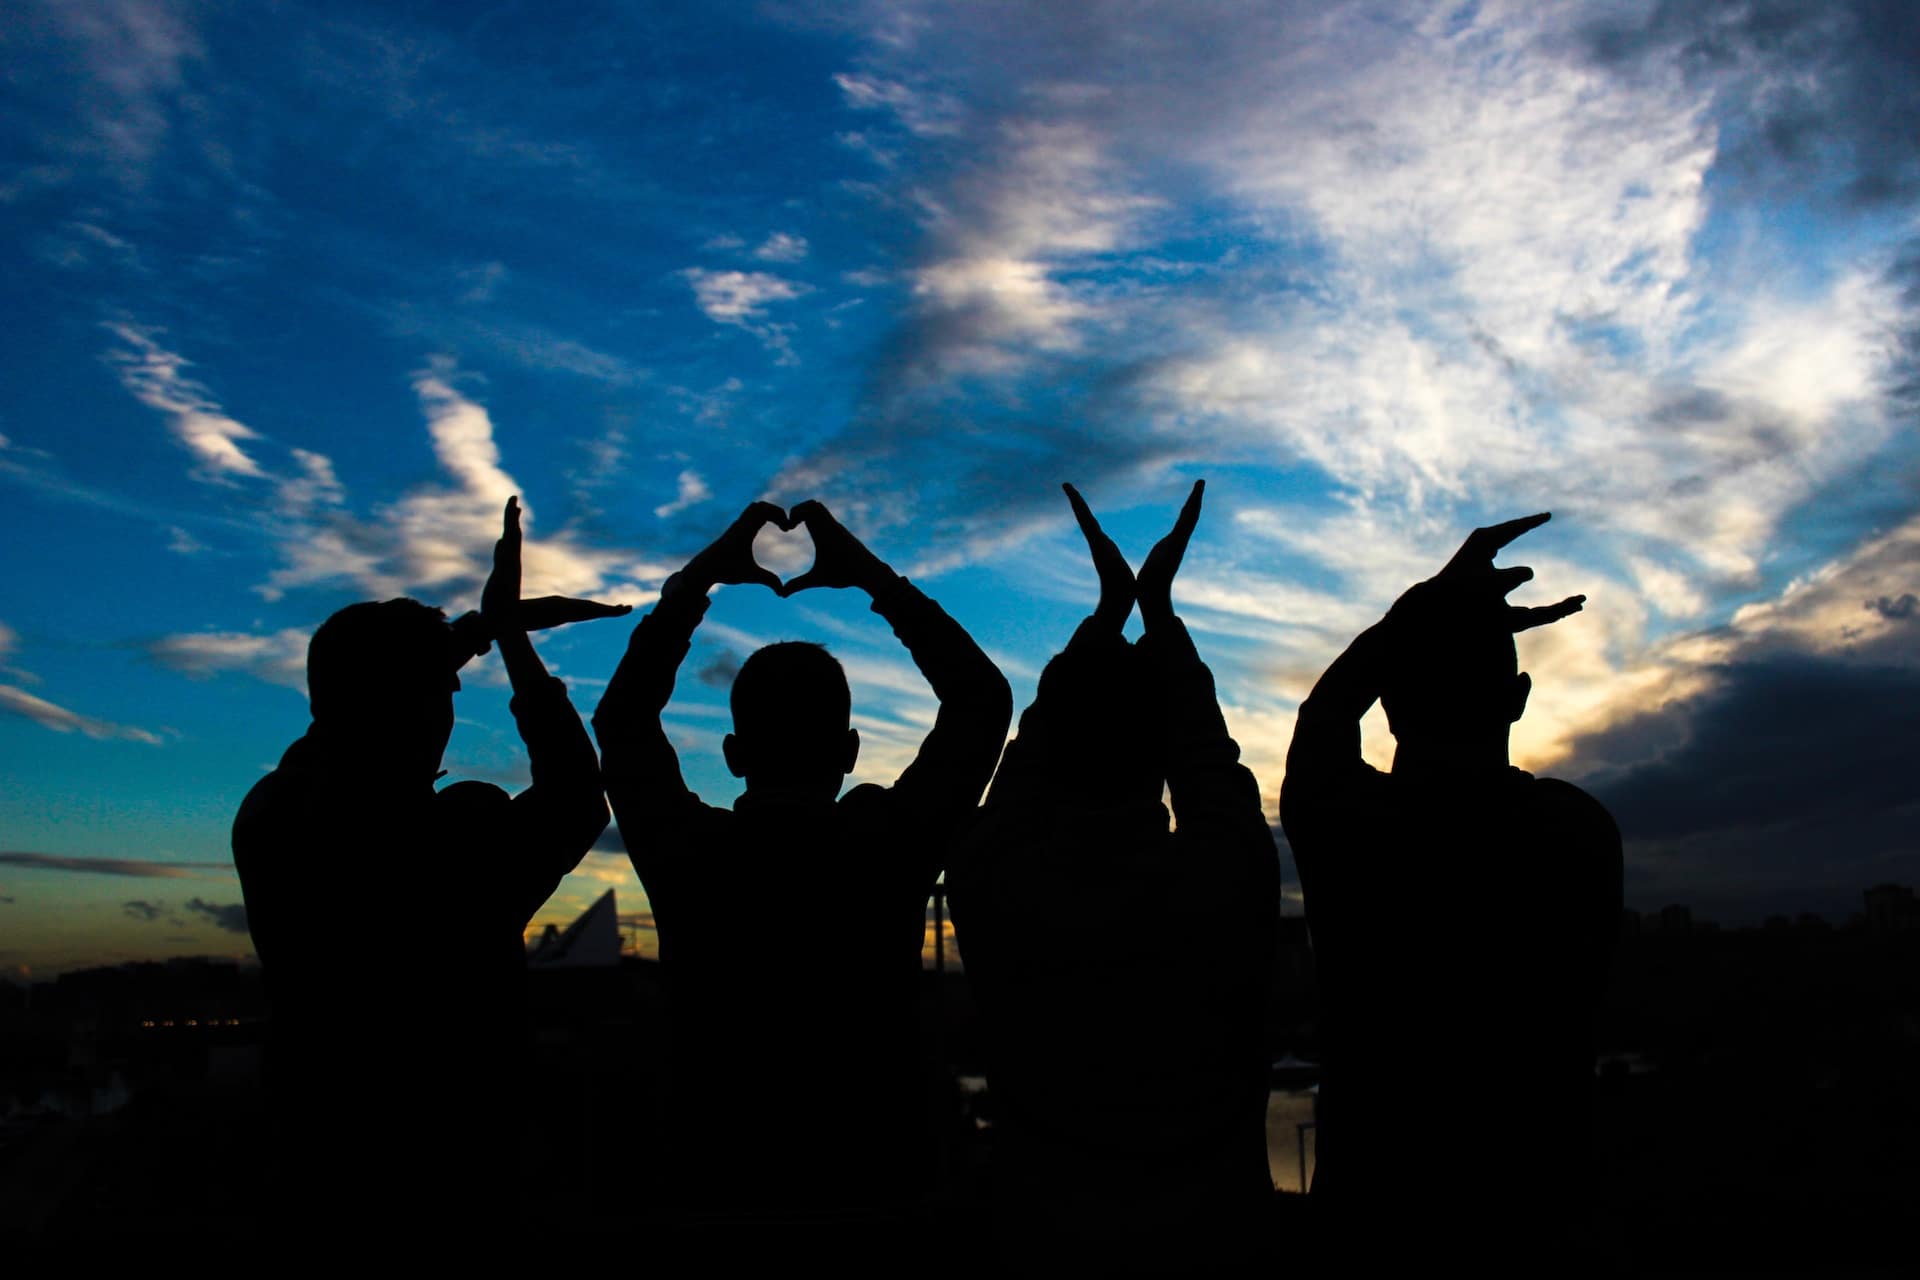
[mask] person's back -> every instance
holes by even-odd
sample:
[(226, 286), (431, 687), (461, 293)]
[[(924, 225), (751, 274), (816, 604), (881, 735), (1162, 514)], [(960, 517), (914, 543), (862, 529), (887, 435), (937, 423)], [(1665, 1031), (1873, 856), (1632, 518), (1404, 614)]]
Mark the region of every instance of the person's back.
[[(1264, 1025), (1278, 907), (1278, 867), (1255, 779), (1242, 765), (1217, 705), (1211, 677), (1170, 605), (1171, 580), (1199, 512), (1199, 485), (1176, 527), (1142, 567), (1137, 590), (1147, 634), (1132, 646), (1119, 634), (1136, 596), (1135, 577), (1070, 488), (1102, 576), (1101, 604), (1048, 666), (993, 785), (979, 826), (948, 875), (958, 942), (983, 1015), (994, 1116), (994, 1230), (1003, 1263), (1023, 1267), (1199, 1268), (1249, 1263), (1267, 1223), (1272, 1190), (1264, 1146), (1267, 1078)], [(1171, 830), (1161, 788), (1169, 791), (1179, 830)]]
[[(269, 1079), (276, 1119), (275, 1226), (315, 1230), (342, 1216), (416, 1240), (439, 1233), (458, 1218), (511, 1206), (522, 1069), (519, 1019), (526, 922), (602, 832), (608, 819), (592, 748), (560, 682), (547, 676), (525, 633), (520, 601), (518, 508), (511, 503), (482, 614), (457, 631), (439, 610), (405, 599), (349, 606), (318, 629), (308, 652), (313, 725), (244, 799), (233, 826), (233, 852), (272, 1009)], [(512, 709), (529, 752), (534, 784), (516, 797), (479, 781), (433, 789), (452, 724), (458, 666), (490, 640), (498, 644), (515, 690)], [(625, 610), (549, 597), (544, 625)]]
[[(816, 502), (786, 512), (758, 503), (663, 588), (659, 604), (641, 622), (594, 718), (610, 800), (653, 910), (672, 1014), (672, 1085), (662, 1113), (666, 1151), (656, 1169), (661, 1194), (694, 1213), (763, 1227), (781, 1215), (890, 1213), (922, 1196), (930, 1171), (919, 1050), (919, 994), (926, 905), (951, 838), (973, 811), (1006, 736), (1011, 700), (1004, 678), (952, 618), (858, 543)], [(786, 596), (814, 586), (859, 587), (890, 623), (941, 700), (937, 717), (914, 762), (891, 787), (865, 785), (837, 794), (859, 751), (844, 672), (819, 646), (788, 643), (756, 651), (735, 678), (726, 758), (747, 789), (731, 809), (706, 804), (686, 786), (659, 720), (713, 585), (756, 582)], [(819, 557), (813, 571), (785, 585), (752, 563), (752, 536), (767, 523), (808, 525)]]
[[(1313, 1196), (1324, 1211), (1330, 1260), (1433, 1247), (1476, 1265), (1515, 1266), (1545, 1251), (1571, 1266), (1587, 1204), (1592, 1066), (1591, 1022), (1619, 917), (1620, 835), (1603, 808), (1572, 784), (1534, 777), (1507, 764), (1506, 739), (1531, 686), (1513, 663), (1512, 631), (1555, 620), (1578, 608), (1577, 598), (1538, 610), (1509, 609), (1499, 598), (1529, 574), (1491, 569), (1492, 553), (1537, 519), (1478, 533), (1444, 574), (1414, 589), (1327, 671), (1300, 712), (1282, 795), (1282, 820), (1300, 872), (1320, 988), (1323, 1065)], [(1399, 744), (1392, 773), (1377, 772), (1359, 758), (1358, 719), (1379, 696)], [(1381, 1237), (1375, 1223), (1400, 1222), (1406, 1234)]]
[(1576, 1201), (1586, 1154), (1585, 1112), (1592, 1066), (1589, 1020), (1617, 912), (1619, 840), (1598, 804), (1570, 785), (1509, 770), (1470, 782), (1434, 784), (1384, 773), (1324, 808), (1290, 798), (1285, 813), (1313, 935), (1325, 1080), (1320, 1101), (1315, 1195), (1368, 1201), (1496, 1203), (1504, 1197)]
[(656, 824), (641, 842), (628, 837), (654, 912), (672, 1019), (670, 1192), (692, 1203), (735, 1209), (764, 1205), (793, 1209), (862, 1204), (919, 1194), (926, 1172), (918, 1010), (925, 904), (938, 874), (941, 838), (871, 785), (829, 804), (742, 797), (735, 809), (709, 808), (674, 828)]

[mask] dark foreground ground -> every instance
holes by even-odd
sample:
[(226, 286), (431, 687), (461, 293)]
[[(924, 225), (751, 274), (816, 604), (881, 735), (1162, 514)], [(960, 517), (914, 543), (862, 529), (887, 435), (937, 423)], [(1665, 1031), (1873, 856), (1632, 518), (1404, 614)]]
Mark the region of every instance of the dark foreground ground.
[[(1751, 1271), (1912, 1273), (1920, 1189), (1920, 934), (1873, 935), (1863, 930), (1779, 929), (1627, 936), (1604, 1017), (1594, 1152), (1603, 1194), (1593, 1213), (1597, 1238), (1619, 1272)], [(0, 1098), (12, 1115), (0, 1125), (0, 1242), (87, 1251), (103, 1245), (243, 1241), (257, 1234), (266, 1113), (259, 1068), (267, 1013), (255, 971), (178, 963), (80, 974), (32, 992), (0, 990)], [(535, 975), (536, 1115), (521, 1164), (535, 1242), (619, 1251), (623, 1240), (644, 1231), (662, 1002), (656, 966), (629, 960), (621, 968)], [(961, 976), (928, 974), (923, 991), (930, 1090), (946, 1142), (922, 1243), (926, 1260), (961, 1259), (979, 1216), (982, 1170), (992, 1140), (991, 1099), (960, 1084), (980, 1071), (974, 1010)], [(805, 1178), (810, 1151), (833, 1141), (832, 1122), (783, 1087), (778, 1061), (805, 1046), (770, 1046), (759, 1166), (770, 1180)], [(1314, 1057), (1311, 958), (1295, 925), (1281, 960), (1273, 1022), (1276, 1050)], [(1279, 1260), (1305, 1245), (1312, 1217), (1297, 1196), (1276, 1195), (1274, 1241)], [(1471, 1142), (1473, 1099), (1436, 1098)]]

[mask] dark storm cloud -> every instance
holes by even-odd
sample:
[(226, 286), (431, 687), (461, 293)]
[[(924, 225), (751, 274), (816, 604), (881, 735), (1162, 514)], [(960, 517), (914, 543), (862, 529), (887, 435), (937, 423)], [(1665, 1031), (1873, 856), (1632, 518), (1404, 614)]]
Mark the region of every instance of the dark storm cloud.
[(1590, 773), (1581, 781), (1614, 813), (1645, 895), (1690, 901), (1740, 915), (1805, 909), (1846, 910), (1871, 883), (1920, 877), (1920, 796), (1914, 788), (1912, 761), (1920, 751), (1920, 671), (1785, 653), (1729, 666), (1709, 693), (1637, 718), (1580, 744), (1588, 761), (1630, 758), (1663, 743), (1666, 748), (1647, 763)]
[(1868, 601), (1866, 607), (1885, 619), (1891, 621), (1905, 621), (1916, 617), (1916, 608), (1920, 606), (1920, 597), (1910, 591), (1897, 597), (1881, 596), (1876, 599)]
[(247, 912), (244, 903), (218, 904), (194, 897), (185, 904), (188, 910), (205, 915), (218, 927), (224, 930), (244, 934), (248, 932)]
[(1762, 185), (1830, 182), (1845, 201), (1864, 208), (1895, 203), (1920, 193), (1920, 133), (1912, 124), (1920, 112), (1920, 6), (1898, 0), (1661, 0), (1639, 22), (1606, 18), (1587, 25), (1582, 33), (1589, 56), (1602, 65), (1628, 75), (1671, 65), (1691, 79), (1713, 82), (1719, 90), (1726, 156), (1747, 180)]
[(164, 914), (166, 909), (164, 904), (149, 902), (142, 900), (132, 900), (122, 904), (123, 910), (129, 917), (150, 923)]
[(32, 852), (0, 851), (0, 863), (44, 870), (52, 870), (146, 878), (197, 878), (197, 872), (205, 870), (231, 871), (231, 865), (223, 862), (160, 862), (138, 859), (54, 855)]

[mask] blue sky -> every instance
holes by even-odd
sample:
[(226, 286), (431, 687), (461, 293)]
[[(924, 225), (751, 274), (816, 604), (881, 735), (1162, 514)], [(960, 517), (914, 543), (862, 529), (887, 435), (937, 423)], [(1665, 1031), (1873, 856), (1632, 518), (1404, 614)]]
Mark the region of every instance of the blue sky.
[[(405, 592), (455, 610), (474, 605), (502, 500), (519, 492), (529, 513), (528, 586), (647, 604), (660, 581), (750, 500), (820, 498), (961, 618), (1004, 665), (1020, 699), (1092, 598), (1092, 577), (1057, 485), (1075, 480), (1137, 559), (1202, 475), (1208, 506), (1176, 596), (1218, 674), (1231, 725), (1272, 804), (1296, 703), (1331, 657), (1478, 522), (1542, 508), (1557, 515), (1525, 548), (1543, 599), (1585, 591), (1587, 613), (1522, 642), (1537, 694), (1515, 738), (1518, 763), (1586, 781), (1623, 816), (1633, 902), (1689, 901), (1734, 920), (1802, 908), (1844, 913), (1867, 883), (1915, 878), (1910, 789), (1883, 764), (1914, 744), (1916, 473), (1916, 20), (1888, 4), (1360, 4), (803, 6), (219, 5), (81, 2), (26, 6), (0, 36), (0, 281), (13, 322), (0, 361), (0, 966), (37, 971), (145, 955), (242, 951), (226, 828), (244, 790), (304, 728), (304, 637), (341, 604)], [(824, 639), (850, 666), (869, 780), (889, 781), (930, 721), (930, 696), (881, 623), (851, 599), (724, 591), (699, 637), (669, 720), (693, 779), (711, 799), (734, 792), (718, 760), (728, 664), (772, 638)], [(497, 672), (470, 678), (448, 763), (455, 777), (524, 780)], [(585, 713), (617, 658), (627, 627), (604, 622), (541, 641)], [(541, 918), (566, 919), (608, 884), (643, 905), (622, 857), (593, 855)], [(377, 866), (337, 866), (369, 928), (416, 908), (384, 899)], [(1743, 807), (1703, 797), (1804, 795), (1816, 759), (1849, 803)], [(805, 547), (766, 547), (767, 563), (797, 570)], [(1808, 707), (1784, 736), (1768, 707)]]

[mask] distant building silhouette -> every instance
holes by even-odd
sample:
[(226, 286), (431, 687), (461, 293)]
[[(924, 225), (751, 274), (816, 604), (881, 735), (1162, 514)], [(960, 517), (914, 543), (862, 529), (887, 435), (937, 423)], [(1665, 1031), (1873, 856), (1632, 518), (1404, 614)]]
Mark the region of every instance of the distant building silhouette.
[(608, 889), (563, 931), (550, 923), (528, 956), (528, 967), (534, 970), (565, 968), (617, 966), (620, 960), (622, 944), (615, 890)]
[(1911, 887), (1888, 883), (1872, 887), (1864, 891), (1865, 921), (1868, 931), (1874, 933), (1894, 933), (1920, 930), (1920, 901)]

